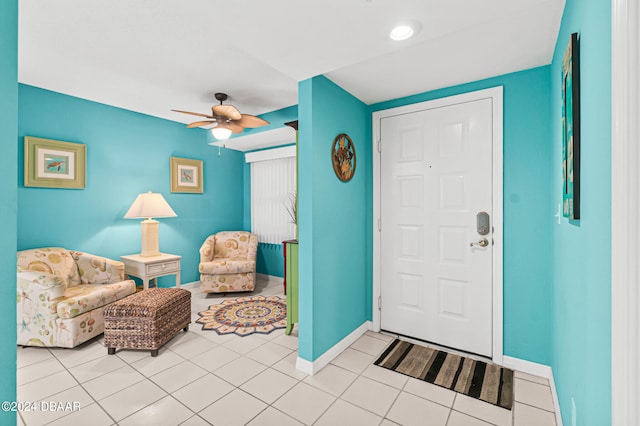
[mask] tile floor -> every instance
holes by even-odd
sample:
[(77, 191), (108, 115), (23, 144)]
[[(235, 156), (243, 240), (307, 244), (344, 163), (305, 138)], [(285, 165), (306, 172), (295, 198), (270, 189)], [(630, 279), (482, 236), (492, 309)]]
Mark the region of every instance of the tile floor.
[[(270, 334), (239, 337), (233, 335), (219, 336), (213, 331), (200, 331), (200, 325), (193, 323), (187, 333), (181, 332), (162, 348), (158, 357), (151, 358), (149, 352), (122, 350), (109, 357), (100, 337), (73, 349), (18, 348), (17, 401), (45, 401), (78, 403), (79, 411), (25, 411), (19, 413), (18, 425), (90, 425), (231, 426), (235, 425), (268, 426), (309, 425), (326, 426), (354, 425), (512, 426), (556, 426), (550, 388), (546, 379), (517, 372), (515, 382), (515, 405), (511, 411), (372, 365), (377, 356), (394, 337), (369, 331), (313, 377), (296, 370), (297, 346), (296, 328), (290, 337), (279, 329)], [(194, 322), (198, 312), (229, 297), (199, 293), (197, 284), (182, 286), (193, 292), (192, 311)], [(258, 280), (257, 294), (282, 296), (282, 283)]]

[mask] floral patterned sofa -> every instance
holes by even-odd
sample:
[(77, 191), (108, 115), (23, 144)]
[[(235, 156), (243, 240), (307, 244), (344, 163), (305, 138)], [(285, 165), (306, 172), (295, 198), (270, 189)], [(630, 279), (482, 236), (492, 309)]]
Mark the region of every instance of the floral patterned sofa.
[(124, 280), (124, 263), (85, 253), (67, 250), (63, 248), (52, 247), (20, 251), (17, 257), (17, 344), (29, 346), (50, 346), (72, 348), (104, 332), (103, 311), (106, 305), (136, 292), (134, 280)]
[(256, 271), (256, 259), (258, 240), (256, 235), (243, 231), (225, 231), (209, 236), (205, 241), (200, 249), (200, 262), (199, 266), (201, 291), (208, 293), (251, 291), (255, 289)]

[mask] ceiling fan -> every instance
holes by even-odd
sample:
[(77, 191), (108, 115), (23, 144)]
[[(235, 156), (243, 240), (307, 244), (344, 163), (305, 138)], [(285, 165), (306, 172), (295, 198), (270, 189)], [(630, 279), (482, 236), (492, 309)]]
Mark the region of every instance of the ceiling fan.
[(224, 93), (215, 93), (215, 97), (221, 104), (212, 106), (212, 114), (207, 114), (178, 110), (171, 110), (173, 111), (207, 118), (208, 120), (197, 121), (187, 125), (187, 128), (199, 127), (213, 124), (214, 126), (211, 130), (216, 139), (228, 139), (232, 133), (238, 134), (243, 132), (244, 128), (254, 128), (264, 126), (270, 124), (269, 122), (253, 115), (245, 114), (241, 114), (236, 107), (222, 103), (229, 97)]

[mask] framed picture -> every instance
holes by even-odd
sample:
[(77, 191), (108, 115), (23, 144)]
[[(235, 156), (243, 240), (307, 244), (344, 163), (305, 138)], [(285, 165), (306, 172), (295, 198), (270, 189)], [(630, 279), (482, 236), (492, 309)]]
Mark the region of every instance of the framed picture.
[(174, 157), (170, 157), (171, 192), (182, 193), (203, 193), (203, 164), (202, 160), (198, 160)]
[(573, 33), (570, 38), (563, 61), (562, 68), (562, 130), (563, 134), (562, 141), (563, 195), (563, 216), (572, 219), (580, 219), (580, 86), (578, 33)]
[(24, 187), (32, 187), (78, 189), (84, 189), (86, 182), (86, 145), (82, 144), (24, 136)]
[(331, 150), (331, 158), (334, 171), (339, 180), (346, 182), (350, 181), (354, 176), (356, 168), (356, 155), (355, 146), (350, 137), (345, 133), (340, 134), (334, 139)]

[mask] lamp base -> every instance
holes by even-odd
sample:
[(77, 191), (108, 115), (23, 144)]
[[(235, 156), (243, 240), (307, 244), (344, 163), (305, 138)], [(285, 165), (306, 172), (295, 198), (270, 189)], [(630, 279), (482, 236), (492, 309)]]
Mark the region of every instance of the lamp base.
[(140, 255), (144, 257), (152, 257), (160, 255), (159, 247), (158, 230), (158, 226), (159, 222), (151, 219), (147, 219), (141, 222), (142, 236), (142, 249)]

